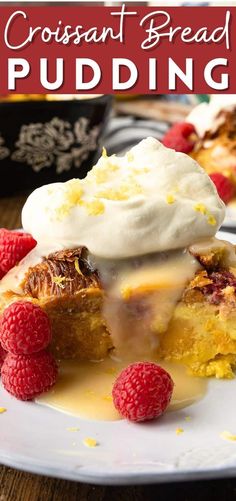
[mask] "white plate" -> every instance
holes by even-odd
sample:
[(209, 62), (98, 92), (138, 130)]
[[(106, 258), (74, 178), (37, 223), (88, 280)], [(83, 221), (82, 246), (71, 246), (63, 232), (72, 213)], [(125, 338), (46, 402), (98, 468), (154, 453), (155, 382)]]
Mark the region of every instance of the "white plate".
[(222, 227), (233, 228), (235, 228), (236, 230), (236, 208), (232, 207), (226, 206), (226, 213), (225, 218), (223, 222)]
[[(100, 484), (133, 484), (230, 476), (236, 475), (236, 442), (222, 440), (220, 434), (226, 430), (236, 435), (236, 379), (232, 381), (210, 380), (207, 393), (204, 398), (188, 408), (167, 414), (157, 421), (144, 424), (132, 424), (125, 421), (108, 422), (81, 420), (36, 404), (20, 402), (10, 396), (1, 387), (0, 392), (0, 406), (8, 408), (6, 413), (0, 415), (0, 462), (7, 465), (32, 472), (58, 477)], [(83, 446), (83, 439), (88, 436), (96, 439), (100, 445), (90, 449)], [(219, 237), (236, 243), (236, 236), (228, 233), (219, 233)], [(185, 430), (181, 435), (176, 435), (176, 430), (179, 426)], [(81, 429), (76, 432), (71, 432), (66, 429), (75, 426)], [(187, 415), (191, 417), (191, 421), (184, 421)]]

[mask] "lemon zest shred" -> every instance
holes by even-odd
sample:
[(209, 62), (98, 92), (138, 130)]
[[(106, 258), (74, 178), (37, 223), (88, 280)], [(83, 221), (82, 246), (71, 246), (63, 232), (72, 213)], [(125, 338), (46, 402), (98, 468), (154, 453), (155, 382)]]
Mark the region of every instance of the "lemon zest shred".
[(65, 182), (63, 187), (64, 203), (54, 209), (54, 215), (58, 221), (62, 220), (69, 215), (72, 209), (80, 204), (82, 195), (83, 195), (83, 190), (81, 184), (81, 179), (72, 179), (66, 182)]
[(130, 151), (126, 153), (126, 157), (128, 162), (132, 162), (134, 160), (134, 156), (133, 153), (131, 153)]
[(167, 194), (166, 199), (167, 203), (169, 204), (173, 204), (175, 201), (175, 197), (171, 194)]
[(83, 442), (84, 445), (90, 448), (93, 448), (97, 446), (98, 444), (96, 440), (97, 439), (90, 438), (92, 437), (88, 437), (84, 439)]
[(231, 433), (228, 431), (223, 431), (220, 435), (220, 437), (224, 439), (225, 440), (236, 441), (236, 435)]
[(116, 189), (108, 189), (97, 193), (95, 197), (102, 198), (103, 198), (107, 200), (116, 201), (121, 201), (130, 199), (130, 198), (138, 195), (143, 194), (143, 189), (141, 185), (136, 181), (134, 176), (129, 176), (126, 182), (120, 184), (120, 186)]
[(146, 167), (141, 168), (137, 168), (133, 167), (132, 170), (132, 174), (137, 175), (139, 175), (146, 174), (150, 172), (150, 169)]
[(179, 435), (183, 433), (184, 432), (183, 428), (180, 428), (180, 427), (176, 429), (176, 435)]
[(79, 265), (79, 261), (78, 258), (76, 258), (74, 263), (75, 269), (79, 275), (80, 274), (82, 277), (83, 275), (83, 274), (80, 269)]
[(65, 289), (65, 284), (62, 282), (65, 282), (66, 279), (67, 278), (60, 275), (58, 276), (56, 276), (52, 278), (52, 282), (56, 284), (59, 287), (63, 289), (64, 287)]
[(209, 215), (208, 219), (208, 223), (213, 226), (217, 225), (216, 224), (216, 220), (214, 216), (213, 215)]
[(92, 216), (95, 216), (103, 214), (105, 209), (103, 202), (99, 200), (94, 200), (90, 202), (87, 202), (84, 204), (86, 209), (87, 209), (88, 214)]
[(201, 213), (203, 215), (207, 215), (207, 209), (205, 205), (201, 203), (199, 203), (194, 206), (194, 210)]
[(105, 147), (103, 145), (102, 152), (102, 156), (103, 158), (107, 158), (108, 154), (107, 156), (107, 151)]
[(199, 203), (194, 206), (194, 210), (201, 213), (203, 215), (207, 217), (207, 221), (209, 225), (215, 226), (216, 225), (216, 221), (215, 217), (211, 214), (204, 204), (200, 203)]
[(101, 398), (104, 398), (102, 399), (109, 402), (112, 401), (112, 396), (110, 395), (105, 395)]

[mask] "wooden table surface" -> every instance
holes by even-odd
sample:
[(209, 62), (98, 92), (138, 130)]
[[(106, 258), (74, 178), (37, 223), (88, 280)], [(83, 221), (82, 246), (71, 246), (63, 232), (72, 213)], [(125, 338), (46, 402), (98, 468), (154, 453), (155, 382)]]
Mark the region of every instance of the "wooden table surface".
[[(0, 466), (0, 501), (94, 501), (165, 501), (169, 500), (178, 501), (229, 501), (236, 500), (236, 479), (216, 480), (208, 481), (190, 482), (144, 486), (118, 487), (95, 486), (57, 479), (49, 478), (18, 471), (9, 467)], [(25, 198), (24, 196), (0, 199), (0, 227), (5, 227), (10, 229), (20, 227), (20, 214)]]

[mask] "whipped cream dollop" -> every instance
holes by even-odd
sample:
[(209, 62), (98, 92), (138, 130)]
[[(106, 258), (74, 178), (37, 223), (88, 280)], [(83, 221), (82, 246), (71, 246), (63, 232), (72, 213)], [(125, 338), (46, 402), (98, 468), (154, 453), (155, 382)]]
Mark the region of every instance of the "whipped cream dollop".
[(200, 137), (204, 137), (205, 133), (209, 131), (215, 132), (218, 128), (224, 121), (224, 117), (221, 112), (224, 111), (232, 111), (236, 106), (236, 94), (217, 94), (210, 97), (209, 103), (204, 102), (200, 104), (193, 108), (193, 109), (187, 117), (186, 122), (192, 123), (195, 127), (196, 131)]
[(187, 247), (203, 238), (214, 236), (224, 218), (224, 204), (220, 199), (214, 186), (207, 174), (193, 159), (186, 155), (167, 148), (152, 137), (148, 137), (121, 157), (115, 155), (108, 157), (105, 150), (97, 163), (83, 180), (73, 179), (64, 183), (57, 183), (43, 186), (35, 190), (28, 198), (22, 212), (23, 229), (31, 233), (40, 245), (58, 245), (58, 248), (72, 248), (85, 245), (91, 253), (99, 257), (117, 259)]

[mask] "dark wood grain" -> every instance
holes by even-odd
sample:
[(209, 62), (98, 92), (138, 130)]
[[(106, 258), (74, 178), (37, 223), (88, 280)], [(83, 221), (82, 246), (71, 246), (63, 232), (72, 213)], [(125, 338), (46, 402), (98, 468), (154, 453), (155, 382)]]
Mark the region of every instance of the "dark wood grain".
[[(0, 466), (0, 501), (116, 501), (218, 501), (231, 501), (236, 500), (236, 480), (232, 479), (200, 482), (190, 482), (144, 486), (120, 487), (114, 487), (96, 486), (63, 480), (44, 477), (21, 472), (11, 468)], [(0, 227), (17, 228), (21, 226), (20, 215), (21, 209), (25, 200), (25, 196), (16, 197), (0, 199)]]
[(4, 198), (0, 199), (0, 227), (3, 227), (11, 229), (17, 228), (21, 227), (21, 210), (25, 201), (26, 196), (17, 196), (9, 198)]
[(44, 477), (26, 473), (2, 466), (0, 469), (0, 501), (109, 501), (234, 501), (236, 498), (236, 480), (221, 480), (194, 482), (185, 482), (169, 484), (161, 484), (145, 486), (138, 486), (122, 487), (114, 486), (110, 487), (102, 486), (96, 486), (63, 480)]

